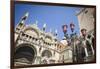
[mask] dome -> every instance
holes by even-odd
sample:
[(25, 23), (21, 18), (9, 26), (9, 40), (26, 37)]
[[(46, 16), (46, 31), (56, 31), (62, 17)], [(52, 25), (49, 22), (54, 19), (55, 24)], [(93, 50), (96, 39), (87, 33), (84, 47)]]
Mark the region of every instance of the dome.
[(60, 42), (65, 46), (69, 45), (68, 44), (67, 40), (61, 40)]

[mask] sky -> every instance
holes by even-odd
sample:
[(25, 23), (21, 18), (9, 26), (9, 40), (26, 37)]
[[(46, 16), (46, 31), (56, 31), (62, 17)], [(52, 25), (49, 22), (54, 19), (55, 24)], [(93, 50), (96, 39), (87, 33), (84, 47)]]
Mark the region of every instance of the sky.
[(38, 26), (41, 30), (43, 28), (43, 24), (46, 23), (47, 27), (46, 28), (46, 32), (49, 32), (51, 28), (52, 32), (56, 32), (55, 31), (56, 28), (58, 32), (57, 38), (58, 37), (59, 40), (63, 39), (64, 36), (62, 28), (62, 25), (66, 24), (67, 26), (68, 24), (68, 32), (66, 33), (70, 34), (72, 33), (70, 29), (70, 24), (72, 21), (75, 25), (75, 31), (78, 35), (79, 34), (79, 30), (78, 19), (76, 15), (76, 12), (81, 10), (80, 9), (80, 8), (75, 7), (59, 6), (42, 5), (23, 4), (17, 4), (19, 3), (15, 4), (15, 26), (19, 23), (20, 19), (25, 15), (26, 11), (27, 13), (28, 11), (29, 15), (25, 23), (25, 24), (29, 25), (27, 24), (34, 24), (37, 20), (38, 22)]

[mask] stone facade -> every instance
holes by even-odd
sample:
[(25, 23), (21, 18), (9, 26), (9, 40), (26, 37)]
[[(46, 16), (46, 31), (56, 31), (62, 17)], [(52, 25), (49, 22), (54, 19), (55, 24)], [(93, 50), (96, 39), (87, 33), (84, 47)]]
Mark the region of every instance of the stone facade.
[[(91, 32), (93, 32), (95, 24), (95, 9), (93, 8), (82, 8), (81, 10), (77, 15), (79, 23), (79, 26), (80, 30), (84, 28), (86, 29), (88, 33)], [(81, 33), (80, 32), (80, 34), (81, 34)]]
[(47, 64), (62, 63), (67, 63), (72, 62), (72, 52), (71, 48), (67, 46), (67, 42), (66, 45), (62, 43), (65, 41), (59, 41), (55, 35), (54, 35), (50, 32), (45, 32), (45, 30), (38, 29), (40, 28), (38, 27), (37, 23), (35, 23), (31, 25), (25, 25), (25, 22), (24, 22), (26, 19), (23, 20), (23, 18), (27, 17), (25, 18), (29, 17), (25, 15), (18, 24), (15, 29), (15, 49), (14, 60), (15, 66), (23, 65), (27, 65), (42, 64)]

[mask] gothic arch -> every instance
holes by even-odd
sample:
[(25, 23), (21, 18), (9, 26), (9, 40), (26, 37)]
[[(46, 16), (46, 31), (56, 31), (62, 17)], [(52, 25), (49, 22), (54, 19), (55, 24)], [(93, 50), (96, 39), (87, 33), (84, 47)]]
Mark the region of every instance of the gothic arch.
[(35, 28), (28, 26), (30, 27), (26, 27), (24, 30), (24, 32), (31, 31), (36, 33), (39, 38), (39, 31)]

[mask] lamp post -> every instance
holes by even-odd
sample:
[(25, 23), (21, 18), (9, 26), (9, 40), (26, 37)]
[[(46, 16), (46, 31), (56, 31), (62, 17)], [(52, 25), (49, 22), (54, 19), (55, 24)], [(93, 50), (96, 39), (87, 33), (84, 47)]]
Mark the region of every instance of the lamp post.
[(64, 35), (66, 38), (67, 40), (68, 36), (67, 31), (68, 26), (67, 25), (63, 25), (62, 27)]
[(71, 33), (72, 31), (71, 37), (68, 37), (67, 30), (68, 26), (67, 25), (63, 25), (62, 28), (64, 33), (64, 37), (65, 36), (67, 41), (71, 40), (72, 50), (72, 54), (73, 52), (72, 57), (73, 55), (72, 59), (74, 63), (76, 61), (76, 57), (75, 44), (75, 35), (77, 34), (73, 33), (74, 31), (75, 26), (72, 22), (70, 25)]
[(75, 25), (72, 23), (71, 22), (70, 27), (72, 32), (74, 32)]
[[(64, 36), (66, 39), (67, 41), (68, 37), (67, 30), (68, 26), (67, 25), (63, 25), (62, 27), (64, 35)], [(62, 56), (63, 62), (64, 64), (64, 55)]]
[(64, 34), (66, 34), (68, 26), (67, 25), (63, 25), (62, 27)]
[(74, 33), (75, 26), (74, 23), (70, 23), (70, 28), (72, 33), (71, 36), (71, 40), (72, 46), (72, 50), (73, 56), (72, 54), (73, 58), (72, 56), (73, 62), (74, 63), (78, 60), (76, 56), (77, 52), (76, 54), (76, 45), (75, 47), (76, 43), (75, 45), (75, 39), (76, 33)]
[(62, 27), (64, 34), (64, 36), (67, 38), (65, 39), (69, 41), (70, 40), (71, 40), (72, 50), (72, 59), (74, 64), (77, 60), (76, 54), (76, 50), (75, 41), (76, 37), (76, 33), (74, 33), (75, 26), (73, 22), (72, 24), (71, 22), (70, 27), (72, 34), (69, 34), (72, 36), (68, 37), (67, 30), (68, 26), (67, 25), (63, 25)]

